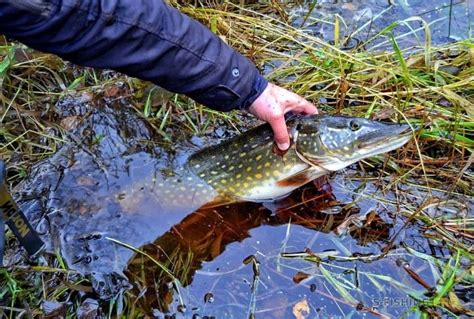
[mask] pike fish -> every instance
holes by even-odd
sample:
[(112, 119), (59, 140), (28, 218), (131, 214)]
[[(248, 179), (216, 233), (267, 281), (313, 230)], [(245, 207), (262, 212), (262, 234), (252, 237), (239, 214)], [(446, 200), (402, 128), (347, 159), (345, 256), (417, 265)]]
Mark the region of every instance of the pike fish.
[[(301, 186), (323, 175), (339, 170), (365, 158), (390, 151), (402, 146), (411, 138), (412, 132), (410, 125), (379, 122), (361, 118), (337, 116), (316, 116), (294, 118), (286, 123), (290, 131), (291, 146), (285, 154), (275, 151), (272, 131), (269, 125), (261, 125), (221, 144), (201, 150), (190, 157), (178, 176), (146, 185), (142, 184), (132, 189), (146, 189), (147, 194), (153, 193), (162, 204), (169, 208), (183, 202), (196, 208), (202, 204), (223, 199), (234, 201), (248, 201), (261, 202), (281, 198)], [(139, 198), (132, 191), (128, 197)]]
[[(161, 158), (155, 158), (155, 153), (140, 152), (122, 155), (124, 149), (120, 147), (110, 153), (106, 153), (104, 159), (123, 157), (117, 165), (113, 163), (109, 166), (110, 178), (106, 180), (102, 170), (97, 167), (92, 156), (73, 147), (66, 148), (47, 163), (44, 169), (36, 169), (37, 175), (28, 188), (51, 189), (47, 209), (52, 212), (48, 218), (49, 230), (45, 233), (61, 244), (61, 253), (68, 265), (73, 265), (76, 270), (86, 273), (107, 274), (113, 271), (122, 271), (132, 253), (129, 249), (117, 249), (116, 244), (106, 238), (112, 238), (136, 247), (153, 241), (177, 226), (182, 230), (193, 224), (203, 211), (224, 218), (227, 204), (238, 202), (263, 202), (283, 197), (304, 184), (318, 177), (343, 168), (365, 158), (392, 150), (405, 144), (412, 136), (409, 124), (392, 124), (372, 121), (365, 119), (333, 116), (311, 116), (291, 118), (287, 123), (292, 143), (289, 150), (283, 154), (275, 151), (273, 134), (269, 125), (259, 126), (221, 144), (198, 151), (186, 159), (163, 152)], [(120, 136), (116, 122), (112, 122), (106, 129)], [(69, 161), (75, 163), (61, 173), (54, 171), (59, 165), (70, 165)], [(31, 214), (44, 214), (42, 209), (30, 208)]]

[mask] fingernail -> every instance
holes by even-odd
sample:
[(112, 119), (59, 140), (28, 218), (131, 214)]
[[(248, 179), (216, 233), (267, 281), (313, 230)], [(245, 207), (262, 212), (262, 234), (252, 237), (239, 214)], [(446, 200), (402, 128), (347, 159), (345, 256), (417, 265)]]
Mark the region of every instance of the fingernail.
[(278, 144), (279, 149), (282, 150), (287, 150), (289, 147), (289, 143), (280, 143), (282, 144)]

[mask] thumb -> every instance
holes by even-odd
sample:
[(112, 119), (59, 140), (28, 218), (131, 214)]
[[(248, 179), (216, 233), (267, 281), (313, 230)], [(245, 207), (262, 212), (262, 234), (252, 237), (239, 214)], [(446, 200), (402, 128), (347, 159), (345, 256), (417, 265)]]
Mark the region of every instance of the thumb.
[(274, 133), (274, 138), (277, 145), (280, 150), (284, 151), (288, 149), (290, 145), (289, 135), (288, 132), (285, 120), (283, 115), (280, 116), (268, 121)]

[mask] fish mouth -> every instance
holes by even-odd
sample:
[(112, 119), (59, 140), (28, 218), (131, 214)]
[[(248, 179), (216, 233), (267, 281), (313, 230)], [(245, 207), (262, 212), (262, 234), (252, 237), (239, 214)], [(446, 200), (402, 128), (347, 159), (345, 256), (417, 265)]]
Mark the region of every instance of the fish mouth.
[(361, 138), (363, 140), (358, 143), (352, 155), (338, 153), (327, 150), (327, 155), (317, 157), (298, 155), (303, 161), (312, 166), (318, 167), (327, 171), (336, 171), (365, 158), (388, 152), (401, 147), (411, 139), (413, 131), (409, 124), (393, 124), (395, 125), (388, 130), (380, 131), (369, 134)]
[[(393, 124), (393, 126), (391, 125), (389, 130), (380, 131), (369, 134), (363, 137), (361, 142), (356, 146), (360, 150), (374, 148), (379, 152), (382, 151), (384, 152), (392, 149), (398, 147), (399, 142), (404, 141), (400, 146), (404, 144), (411, 136), (413, 131), (411, 126), (408, 124)], [(382, 149), (378, 150), (381, 145)]]

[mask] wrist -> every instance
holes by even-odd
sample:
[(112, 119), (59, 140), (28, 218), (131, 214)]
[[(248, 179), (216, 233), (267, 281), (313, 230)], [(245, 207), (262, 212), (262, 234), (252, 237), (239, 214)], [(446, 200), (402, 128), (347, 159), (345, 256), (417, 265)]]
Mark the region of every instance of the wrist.
[(261, 95), (267, 87), (268, 86), (268, 82), (261, 74), (257, 72), (254, 81), (251, 91), (247, 97), (240, 106), (239, 108), (242, 110), (248, 110), (249, 108)]

